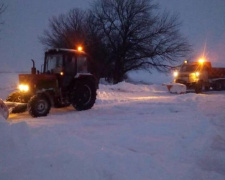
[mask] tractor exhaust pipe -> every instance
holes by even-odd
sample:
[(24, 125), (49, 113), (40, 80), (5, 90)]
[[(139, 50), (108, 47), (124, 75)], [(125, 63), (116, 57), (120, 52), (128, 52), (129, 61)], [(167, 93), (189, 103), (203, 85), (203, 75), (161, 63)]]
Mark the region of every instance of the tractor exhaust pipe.
[(31, 74), (36, 74), (35, 62), (32, 58), (31, 60), (33, 64), (33, 67), (31, 69)]

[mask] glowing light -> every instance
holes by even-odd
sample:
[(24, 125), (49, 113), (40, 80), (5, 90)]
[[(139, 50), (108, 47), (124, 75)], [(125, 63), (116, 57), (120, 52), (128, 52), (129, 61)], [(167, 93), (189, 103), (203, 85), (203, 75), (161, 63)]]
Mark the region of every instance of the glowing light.
[(174, 77), (177, 77), (179, 73), (177, 72), (179, 71), (174, 71), (173, 74)]
[(63, 76), (64, 74), (64, 72), (60, 72), (60, 75)]
[(19, 90), (22, 91), (26, 92), (29, 91), (29, 86), (28, 85), (20, 84), (19, 86)]
[(183, 62), (186, 64), (189, 62), (186, 60)]
[(199, 72), (195, 72), (196, 77), (197, 77), (201, 74)]
[(77, 49), (79, 52), (83, 51), (83, 47), (82, 46), (78, 46)]
[(200, 58), (198, 62), (201, 64), (202, 64), (206, 61), (205, 60), (204, 58)]

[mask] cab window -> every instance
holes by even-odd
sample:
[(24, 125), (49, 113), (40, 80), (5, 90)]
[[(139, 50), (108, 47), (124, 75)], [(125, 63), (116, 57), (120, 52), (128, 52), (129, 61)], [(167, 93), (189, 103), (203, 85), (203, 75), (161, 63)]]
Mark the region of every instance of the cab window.
[(60, 73), (61, 70), (63, 66), (63, 56), (60, 54), (55, 54), (53, 55), (48, 55), (46, 59), (46, 67), (45, 71), (49, 73)]

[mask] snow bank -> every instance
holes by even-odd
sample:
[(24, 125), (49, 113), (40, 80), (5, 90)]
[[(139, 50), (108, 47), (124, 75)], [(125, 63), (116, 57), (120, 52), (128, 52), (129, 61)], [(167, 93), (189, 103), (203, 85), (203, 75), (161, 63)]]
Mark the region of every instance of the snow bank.
[(152, 73), (150, 73), (146, 71), (141, 70), (139, 71), (132, 71), (127, 74), (128, 76), (129, 81), (136, 83), (157, 84), (161, 84), (167, 82), (171, 82), (173, 79), (172, 75), (169, 73), (162, 73), (155, 71), (157, 70), (152, 70)]
[(139, 92), (145, 93), (148, 92), (156, 93), (159, 92), (167, 92), (168, 90), (164, 87), (161, 85), (154, 84), (152, 85), (137, 84), (133, 84), (124, 81), (114, 85), (100, 85), (101, 88), (99, 89), (104, 90), (111, 90), (123, 92), (132, 92), (130, 93)]
[[(26, 149), (27, 145), (29, 142), (30, 135), (29, 128), (26, 122), (14, 123), (12, 124), (9, 122), (0, 117), (0, 164), (1, 169), (3, 170), (3, 167), (9, 167), (13, 165), (14, 164), (11, 163), (16, 161), (12, 159), (15, 158), (19, 158), (18, 154), (23, 153), (23, 150)], [(4, 180), (3, 175), (3, 171), (0, 171), (0, 179)], [(14, 156), (17, 155), (17, 157)]]
[(111, 88), (109, 89), (123, 92), (149, 92), (150, 90), (149, 91), (149, 86), (145, 85), (135, 85), (130, 83), (124, 82), (120, 82), (120, 83), (113, 85), (105, 86), (105, 88)]
[(116, 85), (100, 85), (96, 103), (93, 108), (87, 111), (76, 111), (71, 107), (60, 109), (52, 108), (50, 113), (47, 117), (37, 118), (31, 118), (27, 112), (22, 114), (10, 115), (9, 122), (0, 118), (0, 180), (14, 179), (33, 180), (47, 180), (51, 179), (58, 180), (90, 179), (95, 180), (134, 180), (139, 179), (147, 180), (151, 179), (158, 180), (189, 180), (193, 179), (204, 180), (225, 180), (225, 123), (224, 118), (225, 92), (211, 92), (207, 94), (197, 94), (191, 93), (179, 95), (170, 94), (165, 86), (156, 84), (148, 85), (134, 84), (123, 82)]

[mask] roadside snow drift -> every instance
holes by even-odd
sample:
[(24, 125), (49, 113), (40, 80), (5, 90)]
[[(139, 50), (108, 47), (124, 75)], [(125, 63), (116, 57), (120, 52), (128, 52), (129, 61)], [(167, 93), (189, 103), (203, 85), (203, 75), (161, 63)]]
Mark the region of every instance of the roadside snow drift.
[[(79, 112), (70, 107), (61, 109), (52, 109), (48, 116), (40, 118), (31, 118), (27, 112), (20, 114), (11, 114), (8, 121), (0, 120), (0, 180), (63, 180), (72, 180), (76, 179), (83, 180), (191, 180), (225, 180), (225, 174), (225, 92), (211, 92), (207, 94), (196, 94), (192, 93), (179, 95), (171, 94), (167, 91), (166, 87), (161, 85), (136, 85), (123, 82), (117, 85), (100, 85), (96, 102), (92, 109)], [(14, 79), (11, 84), (1, 77), (0, 97), (6, 98), (8, 91), (14, 88), (15, 76), (10, 76)]]

